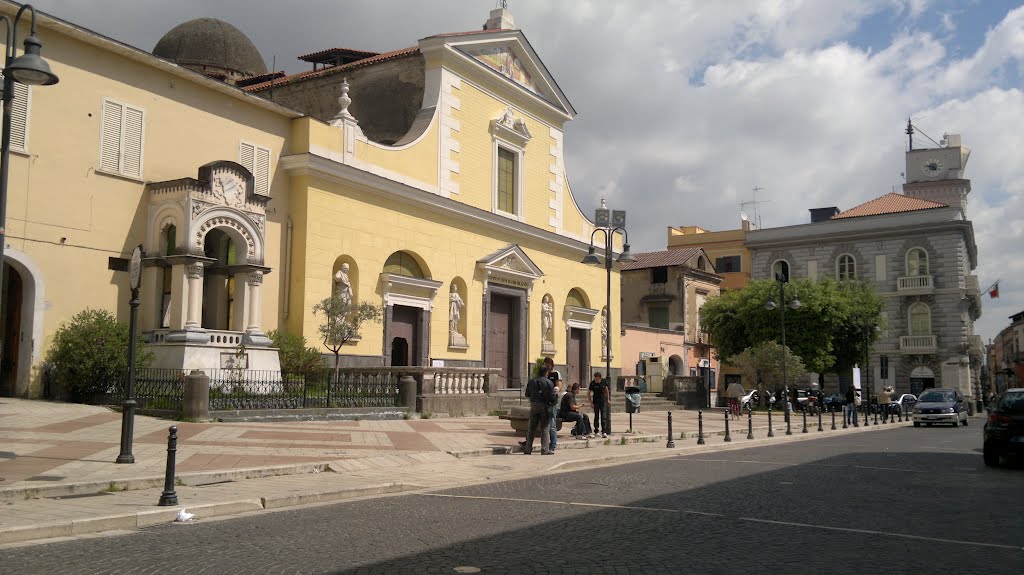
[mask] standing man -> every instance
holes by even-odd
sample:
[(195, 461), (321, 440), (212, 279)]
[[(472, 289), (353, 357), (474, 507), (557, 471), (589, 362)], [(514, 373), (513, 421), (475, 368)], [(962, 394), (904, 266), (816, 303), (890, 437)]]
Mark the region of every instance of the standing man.
[(594, 377), (589, 386), (588, 392), (588, 396), (594, 410), (594, 430), (595, 436), (600, 429), (601, 437), (606, 437), (612, 433), (610, 428), (611, 414), (611, 392), (609, 383), (603, 379), (601, 372), (595, 372)]
[(848, 425), (856, 425), (858, 421), (856, 407), (856, 395), (857, 393), (852, 384), (848, 386), (846, 394), (846, 421)]
[(548, 369), (548, 377), (551, 381), (556, 395), (556, 406), (551, 412), (551, 419), (549, 429), (549, 450), (554, 451), (557, 447), (557, 425), (558, 407), (565, 392), (564, 385), (560, 373), (555, 369), (552, 357), (544, 357), (544, 364)]
[(556, 397), (551, 381), (548, 377), (548, 367), (544, 364), (540, 369), (538, 376), (530, 380), (527, 384), (525, 393), (531, 404), (527, 436), (522, 452), (527, 455), (532, 453), (534, 437), (538, 426), (540, 426), (540, 431), (542, 454), (547, 455), (554, 454), (549, 448), (549, 428), (551, 420), (551, 413), (553, 409)]

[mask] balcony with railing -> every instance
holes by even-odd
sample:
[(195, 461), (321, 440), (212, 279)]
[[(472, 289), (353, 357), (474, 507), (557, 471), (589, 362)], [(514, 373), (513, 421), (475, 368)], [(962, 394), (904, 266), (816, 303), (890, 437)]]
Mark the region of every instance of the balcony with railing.
[(933, 335), (914, 335), (910, 336), (900, 336), (900, 352), (909, 354), (932, 353), (937, 352), (937, 336)]
[(933, 275), (919, 275), (917, 276), (902, 276), (897, 279), (897, 290), (900, 294), (907, 295), (929, 294), (934, 291)]

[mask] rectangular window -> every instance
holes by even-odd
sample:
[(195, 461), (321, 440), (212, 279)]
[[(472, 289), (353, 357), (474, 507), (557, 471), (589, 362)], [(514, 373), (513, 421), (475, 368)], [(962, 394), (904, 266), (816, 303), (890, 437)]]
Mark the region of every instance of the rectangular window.
[(648, 311), (649, 321), (649, 327), (664, 329), (668, 329), (668, 320), (669, 316), (667, 307), (650, 307)]
[(656, 267), (651, 269), (651, 284), (663, 284), (668, 282), (668, 267)]
[(817, 266), (818, 262), (815, 260), (808, 260), (807, 265), (808, 275), (807, 273), (807, 278), (813, 281), (817, 280), (817, 273), (818, 269)]
[(242, 141), (239, 147), (239, 163), (253, 174), (254, 180), (254, 188), (253, 193), (258, 196), (270, 197), (271, 168), (271, 154), (270, 149)]
[(880, 375), (881, 379), (886, 380), (889, 378), (889, 363), (888, 358), (885, 354), (880, 357)]
[(717, 273), (728, 273), (741, 272), (741, 256), (736, 255), (732, 256), (717, 257), (715, 265), (715, 269)]
[[(29, 86), (14, 82), (14, 96), (12, 101), (11, 116), (10, 146), (12, 150), (23, 152), (27, 152), (28, 136), (28, 127), (29, 101), (30, 91)], [(0, 74), (0, 80), (4, 77)]]
[(135, 178), (142, 178), (145, 115), (143, 110), (129, 105), (110, 100), (104, 98), (101, 125), (101, 134), (99, 170)]
[(497, 209), (504, 212), (512, 214), (516, 214), (517, 201), (516, 178), (516, 154), (510, 150), (499, 146), (498, 151), (497, 192)]
[(875, 281), (885, 281), (887, 278), (887, 270), (886, 257), (883, 253), (875, 256)]

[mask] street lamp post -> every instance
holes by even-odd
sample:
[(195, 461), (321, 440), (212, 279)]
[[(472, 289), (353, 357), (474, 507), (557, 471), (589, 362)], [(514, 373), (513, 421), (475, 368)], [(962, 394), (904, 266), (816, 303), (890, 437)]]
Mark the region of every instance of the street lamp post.
[[(57, 83), (59, 79), (50, 69), (46, 61), (40, 57), (42, 43), (36, 35), (35, 12), (31, 5), (25, 4), (17, 12), (13, 22), (5, 15), (0, 16), (6, 27), (6, 46), (3, 72), (2, 105), (2, 140), (0, 140), (0, 293), (4, 284), (4, 270), (6, 239), (6, 207), (7, 201), (12, 114), (15, 81), (24, 85), (52, 85)], [(24, 39), (24, 54), (14, 58), (18, 25), (26, 9), (30, 14), (30, 35)], [(6, 316), (6, 301), (0, 298), (0, 319)], [(2, 333), (0, 333), (0, 365), (3, 364), (3, 355)]]
[(608, 210), (604, 198), (601, 198), (601, 205), (595, 212), (595, 228), (591, 235), (590, 243), (587, 255), (583, 258), (582, 263), (590, 265), (600, 265), (601, 261), (595, 253), (594, 236), (599, 231), (603, 233), (605, 242), (604, 249), (604, 265), (606, 272), (606, 300), (607, 328), (604, 333), (605, 339), (605, 376), (611, 380), (611, 344), (612, 322), (611, 299), (611, 285), (613, 246), (613, 239), (616, 232), (621, 232), (624, 240), (622, 253), (618, 256), (617, 261), (624, 263), (634, 262), (635, 258), (630, 253), (627, 233), (625, 227), (626, 212), (622, 210)]
[[(864, 327), (865, 337), (865, 352), (864, 375), (862, 386), (862, 402), (865, 407), (864, 412), (864, 427), (870, 426), (868, 419), (871, 412), (871, 408), (870, 401), (871, 397), (870, 390), (870, 352), (872, 335), (880, 331), (881, 328), (877, 324)], [(877, 418), (875, 422), (877, 425)]]
[(788, 272), (784, 274), (781, 270), (775, 273), (775, 279), (779, 286), (780, 294), (780, 304), (776, 305), (771, 295), (765, 304), (765, 308), (770, 311), (778, 308), (780, 312), (782, 359), (785, 398), (784, 405), (785, 420), (787, 426), (786, 435), (792, 435), (791, 424), (791, 417), (789, 397), (786, 352), (785, 321), (785, 310), (787, 306), (794, 310), (800, 309), (801, 305), (795, 294), (791, 300), (787, 305), (785, 293), (785, 285), (788, 281)]

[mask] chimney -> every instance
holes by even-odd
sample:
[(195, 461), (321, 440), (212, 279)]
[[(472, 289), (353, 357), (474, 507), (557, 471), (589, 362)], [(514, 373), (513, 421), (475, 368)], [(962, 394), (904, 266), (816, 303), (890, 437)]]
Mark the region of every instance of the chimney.
[(513, 17), (508, 9), (503, 7), (491, 11), (488, 19), (483, 28), (485, 30), (511, 30), (516, 29)]
[(815, 208), (809, 210), (811, 217), (811, 223), (816, 223), (830, 220), (836, 214), (840, 213), (840, 210), (836, 207), (827, 207), (825, 208)]

